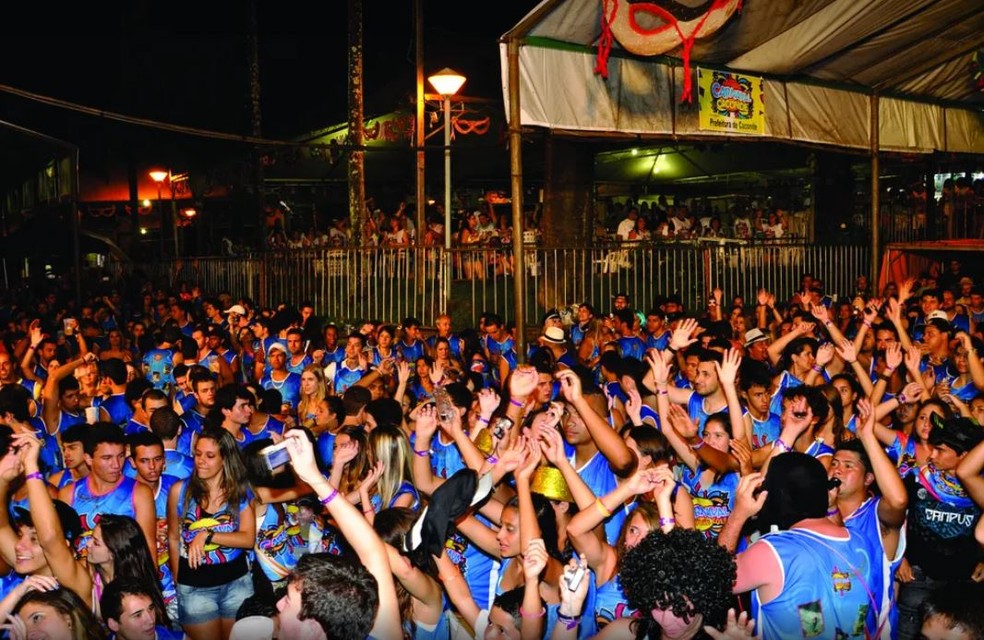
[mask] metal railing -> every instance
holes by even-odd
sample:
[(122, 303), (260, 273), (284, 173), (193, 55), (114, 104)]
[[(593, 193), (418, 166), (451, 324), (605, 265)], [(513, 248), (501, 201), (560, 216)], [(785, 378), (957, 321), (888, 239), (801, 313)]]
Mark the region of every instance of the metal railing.
[[(187, 258), (179, 262), (112, 266), (119, 275), (147, 278), (162, 286), (172, 286), (183, 280), (199, 285), (207, 295), (227, 291), (234, 297), (249, 297), (259, 305), (296, 304), (303, 300), (312, 302), (317, 312), (337, 322), (348, 323), (371, 319), (397, 322), (409, 315), (431, 327), (436, 316), (447, 310), (457, 326), (474, 326), (482, 312), (497, 312), (509, 323), (514, 314), (513, 279), (516, 275), (514, 255), (510, 248), (453, 249), (433, 248), (384, 249), (380, 248), (273, 251), (243, 256)], [(702, 309), (714, 287), (722, 288), (727, 302), (737, 295), (751, 302), (761, 286), (785, 300), (794, 293), (804, 272), (822, 280), (828, 293), (852, 293), (857, 275), (867, 274), (870, 263), (870, 246), (820, 246), (808, 244), (742, 244), (732, 241), (700, 241), (564, 248), (528, 247), (524, 251), (527, 299), (523, 301), (525, 317), (534, 325), (548, 308), (588, 302), (605, 311), (615, 293), (628, 293), (632, 306), (643, 311), (658, 303), (658, 296), (677, 295), (687, 309)]]

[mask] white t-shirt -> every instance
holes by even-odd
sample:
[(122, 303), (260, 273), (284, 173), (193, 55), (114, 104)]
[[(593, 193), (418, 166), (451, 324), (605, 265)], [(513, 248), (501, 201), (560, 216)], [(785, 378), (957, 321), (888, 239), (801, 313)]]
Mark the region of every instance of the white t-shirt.
[(625, 217), (618, 225), (616, 233), (617, 237), (621, 240), (629, 240), (629, 234), (635, 227), (635, 221)]

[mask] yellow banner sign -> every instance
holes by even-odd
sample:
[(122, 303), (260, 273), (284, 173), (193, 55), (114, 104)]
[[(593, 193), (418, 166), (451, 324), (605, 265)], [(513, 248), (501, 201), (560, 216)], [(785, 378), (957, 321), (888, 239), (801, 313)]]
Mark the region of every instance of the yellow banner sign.
[(764, 135), (764, 105), (761, 78), (729, 72), (700, 68), (698, 72), (699, 102), (699, 126), (701, 130), (715, 131), (722, 133)]

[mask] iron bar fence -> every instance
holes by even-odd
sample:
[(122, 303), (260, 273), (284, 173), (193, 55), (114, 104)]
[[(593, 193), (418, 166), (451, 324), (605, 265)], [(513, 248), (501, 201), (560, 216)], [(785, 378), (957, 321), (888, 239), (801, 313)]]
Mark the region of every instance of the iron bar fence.
[[(207, 295), (227, 291), (234, 297), (247, 297), (263, 307), (311, 301), (317, 312), (341, 324), (377, 319), (393, 323), (412, 315), (429, 327), (440, 313), (449, 312), (456, 326), (475, 326), (482, 312), (496, 312), (509, 322), (514, 314), (512, 278), (517, 277), (512, 248), (485, 248), (469, 249), (417, 248), (396, 249), (362, 248), (281, 251), (238, 256), (204, 257), (145, 264), (112, 262), (109, 266), (121, 278), (147, 278), (161, 286), (175, 286), (181, 279), (200, 286)], [(846, 295), (853, 293), (856, 277), (867, 274), (871, 247), (864, 245), (764, 244), (748, 245), (722, 239), (672, 243), (648, 243), (593, 246), (589, 248), (526, 246), (523, 276), (526, 280), (525, 316), (534, 325), (549, 307), (564, 308), (587, 301), (606, 312), (615, 293), (628, 293), (633, 307), (644, 311), (658, 302), (658, 296), (677, 295), (688, 310), (702, 309), (715, 286), (723, 289), (726, 304), (736, 295), (751, 303), (762, 286), (783, 300), (793, 295), (804, 272), (822, 280), (828, 293)]]

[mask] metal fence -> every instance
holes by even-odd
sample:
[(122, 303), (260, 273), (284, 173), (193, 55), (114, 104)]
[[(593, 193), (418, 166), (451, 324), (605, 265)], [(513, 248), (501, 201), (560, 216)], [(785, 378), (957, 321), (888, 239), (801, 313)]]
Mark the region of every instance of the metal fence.
[[(282, 303), (312, 302), (318, 312), (341, 324), (373, 319), (396, 322), (407, 316), (417, 317), (428, 327), (446, 309), (457, 326), (474, 325), (484, 311), (498, 312), (508, 323), (514, 314), (513, 279), (516, 275), (514, 255), (509, 248), (455, 249), (446, 252), (443, 248), (373, 249), (296, 250), (229, 257), (201, 257), (166, 263), (113, 265), (119, 275), (150, 279), (162, 286), (174, 286), (181, 279), (200, 286), (207, 294), (227, 291), (234, 297), (249, 297), (259, 305), (272, 306)], [(547, 308), (590, 302), (606, 310), (614, 293), (627, 292), (634, 307), (644, 310), (656, 303), (659, 296), (678, 295), (687, 309), (701, 309), (714, 287), (721, 287), (727, 301), (738, 294), (750, 302), (762, 286), (783, 300), (792, 295), (807, 271), (823, 281), (828, 293), (852, 293), (857, 275), (867, 274), (870, 263), (870, 246), (822, 246), (803, 244), (746, 245), (727, 240), (673, 243), (647, 243), (579, 248), (526, 248), (523, 274), (527, 294), (523, 313), (530, 323), (536, 323)]]

